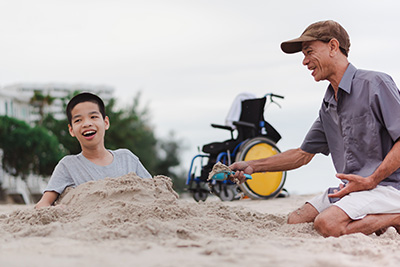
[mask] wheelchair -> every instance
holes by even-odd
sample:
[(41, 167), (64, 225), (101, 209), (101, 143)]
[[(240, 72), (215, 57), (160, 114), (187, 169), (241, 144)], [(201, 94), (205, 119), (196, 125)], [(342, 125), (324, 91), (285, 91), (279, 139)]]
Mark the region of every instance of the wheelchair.
[(229, 131), (231, 138), (225, 141), (206, 144), (202, 147), (202, 152), (192, 158), (186, 183), (187, 188), (197, 202), (206, 200), (209, 194), (213, 194), (219, 197), (223, 201), (229, 201), (236, 200), (246, 197), (253, 199), (271, 199), (279, 195), (286, 196), (283, 188), (286, 178), (286, 172), (272, 172), (256, 173), (252, 174), (252, 178), (239, 185), (229, 180), (220, 181), (212, 180), (208, 181), (208, 176), (212, 169), (215, 163), (220, 162), (226, 165), (229, 165), (237, 161), (246, 161), (269, 157), (281, 153), (276, 144), (281, 139), (281, 135), (264, 119), (264, 110), (266, 102), (279, 104), (273, 100), (278, 97), (282, 99), (285, 97), (270, 93), (261, 98), (248, 99), (241, 101), (241, 110), (239, 120), (233, 122), (234, 127), (223, 125), (211, 124), (212, 127)]

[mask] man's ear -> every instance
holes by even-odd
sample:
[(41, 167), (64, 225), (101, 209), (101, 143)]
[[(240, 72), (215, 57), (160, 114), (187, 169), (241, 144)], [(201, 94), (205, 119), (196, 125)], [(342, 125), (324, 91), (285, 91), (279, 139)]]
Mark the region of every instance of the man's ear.
[(69, 124), (68, 125), (69, 132), (72, 137), (76, 137), (75, 136), (73, 132), (72, 126)]
[(339, 52), (340, 48), (339, 47), (339, 42), (336, 38), (332, 38), (329, 42), (329, 48), (331, 53), (329, 54), (333, 55), (332, 52), (336, 53)]
[(105, 130), (108, 130), (110, 126), (110, 122), (108, 116), (106, 116), (104, 120), (105, 124)]

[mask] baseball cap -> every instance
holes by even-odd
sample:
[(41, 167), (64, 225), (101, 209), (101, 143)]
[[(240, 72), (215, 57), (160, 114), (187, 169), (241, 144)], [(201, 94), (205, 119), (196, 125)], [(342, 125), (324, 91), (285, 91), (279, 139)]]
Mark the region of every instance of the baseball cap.
[(339, 47), (346, 51), (347, 55), (350, 47), (350, 41), (349, 36), (345, 29), (338, 23), (332, 20), (327, 20), (314, 23), (307, 27), (300, 37), (289, 41), (282, 42), (281, 47), (282, 51), (289, 54), (294, 53), (300, 52), (302, 49), (302, 43), (308, 41), (313, 41), (317, 40), (325, 42), (329, 42), (333, 38), (337, 39), (339, 43)]

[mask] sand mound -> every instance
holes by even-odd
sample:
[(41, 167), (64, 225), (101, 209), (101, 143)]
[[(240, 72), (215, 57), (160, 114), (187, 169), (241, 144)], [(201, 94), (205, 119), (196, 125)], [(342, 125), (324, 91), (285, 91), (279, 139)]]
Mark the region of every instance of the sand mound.
[[(242, 201), (223, 203), (218, 198), (210, 199), (203, 203), (179, 199), (171, 186), (171, 181), (168, 177), (157, 176), (152, 179), (143, 179), (131, 174), (119, 178), (87, 183), (67, 191), (59, 200), (58, 206), (35, 210), (29, 206), (10, 213), (0, 214), (0, 235), (1, 239), (0, 266), (41, 266), (45, 262), (51, 262), (59, 266), (123, 266), (131, 264), (149, 266), (295, 266), (397, 266), (400, 259), (397, 255), (397, 249), (400, 244), (400, 237), (392, 227), (380, 237), (357, 234), (333, 238), (324, 238), (317, 234), (312, 224), (289, 225), (285, 223), (288, 211), (296, 208), (303, 200), (292, 207), (292, 201), (295, 197), (262, 201)], [(270, 205), (275, 207), (267, 209), (262, 208)], [(259, 213), (250, 207), (258, 207)], [(288, 203), (291, 209), (284, 208)]]
[(37, 210), (27, 210), (17, 211), (3, 219), (4, 229), (15, 236), (43, 236), (54, 235), (88, 240), (128, 238), (139, 238), (144, 239), (153, 238), (157, 240), (177, 237), (183, 239), (198, 239), (203, 236), (228, 237), (237, 237), (241, 238), (265, 236), (283, 225), (286, 217), (248, 211), (244, 211), (240, 208), (225, 206), (218, 202), (206, 203), (198, 203), (178, 201), (178, 195), (173, 190), (170, 178), (163, 176), (156, 176), (152, 179), (142, 179), (131, 173), (123, 177), (85, 183), (73, 189), (67, 190), (59, 199), (56, 206)]

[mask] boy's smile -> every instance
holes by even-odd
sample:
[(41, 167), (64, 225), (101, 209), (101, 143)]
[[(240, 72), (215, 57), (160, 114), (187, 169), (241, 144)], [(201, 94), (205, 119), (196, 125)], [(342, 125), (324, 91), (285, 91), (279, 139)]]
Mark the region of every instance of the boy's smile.
[(87, 130), (83, 132), (82, 135), (83, 135), (85, 139), (90, 140), (94, 138), (96, 133), (96, 131), (94, 130)]

